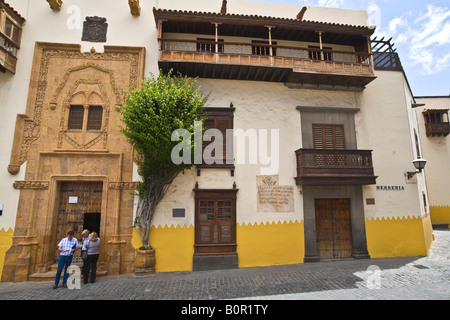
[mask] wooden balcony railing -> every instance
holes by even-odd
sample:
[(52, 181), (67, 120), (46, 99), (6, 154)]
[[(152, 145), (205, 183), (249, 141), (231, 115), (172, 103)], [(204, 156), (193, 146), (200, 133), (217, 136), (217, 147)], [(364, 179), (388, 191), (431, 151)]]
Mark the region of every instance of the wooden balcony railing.
[(359, 75), (368, 76), (373, 75), (373, 67), (371, 54), (365, 53), (315, 49), (317, 48), (305, 48), (293, 47), (255, 43), (248, 43), (204, 41), (164, 39), (161, 42), (161, 48), (160, 61), (198, 62), (224, 64), (253, 65), (260, 66), (289, 67), (298, 72), (306, 71), (309, 72), (318, 72)]
[(7, 37), (7, 36), (0, 32), (0, 68), (5, 70), (9, 70), (10, 72), (15, 73), (17, 61), (17, 53), (19, 49), (19, 46)]
[(296, 180), (298, 185), (367, 185), (376, 183), (372, 161), (372, 151), (368, 150), (331, 150), (309, 149), (301, 149), (296, 151), (297, 165), (297, 175)]
[(437, 123), (430, 122), (425, 124), (426, 128), (426, 133), (427, 137), (432, 136), (448, 136), (450, 133), (450, 123), (447, 122)]

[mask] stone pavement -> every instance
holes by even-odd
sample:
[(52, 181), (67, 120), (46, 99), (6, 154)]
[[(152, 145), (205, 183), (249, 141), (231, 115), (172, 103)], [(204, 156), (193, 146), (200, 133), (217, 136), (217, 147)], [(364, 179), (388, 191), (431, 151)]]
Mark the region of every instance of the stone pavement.
[(434, 230), (435, 240), (428, 257), (405, 257), (359, 260), (349, 260), (281, 266), (212, 271), (161, 273), (143, 277), (128, 275), (99, 278), (95, 284), (81, 284), (81, 289), (52, 289), (52, 282), (0, 283), (0, 300), (91, 300), (194, 300), (240, 299), (273, 300), (316, 300), (320, 299), (357, 300), (369, 299), (378, 300), (407, 299), (446, 300), (450, 299), (450, 230)]

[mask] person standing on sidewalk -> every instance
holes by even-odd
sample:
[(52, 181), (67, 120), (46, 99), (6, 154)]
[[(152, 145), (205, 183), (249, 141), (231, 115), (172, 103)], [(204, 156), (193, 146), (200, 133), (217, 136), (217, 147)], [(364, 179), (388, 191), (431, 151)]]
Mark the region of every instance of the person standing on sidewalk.
[(83, 274), (84, 283), (87, 284), (90, 276), (90, 282), (94, 284), (96, 277), (97, 262), (99, 257), (100, 239), (97, 234), (98, 233), (94, 232), (90, 234), (90, 238), (87, 242), (86, 245), (88, 257), (86, 261), (86, 267), (84, 275)]
[(63, 268), (64, 268), (63, 287), (66, 288), (67, 286), (67, 281), (69, 276), (68, 271), (69, 266), (70, 266), (72, 261), (73, 255), (76, 249), (78, 249), (78, 240), (73, 237), (74, 233), (73, 231), (69, 231), (66, 238), (63, 238), (58, 245), (58, 250), (60, 251), (60, 255), (55, 281), (53, 288), (54, 289), (58, 288), (58, 286)]
[(83, 264), (81, 272), (81, 277), (83, 280), (84, 274), (86, 274), (87, 263), (87, 259), (84, 258), (83, 255), (85, 252), (87, 256), (87, 252), (86, 243), (87, 245), (89, 238), (90, 240), (90, 233), (88, 229), (86, 229), (82, 231), (82, 240), (81, 238), (82, 245), (81, 252), (81, 256), (83, 260)]

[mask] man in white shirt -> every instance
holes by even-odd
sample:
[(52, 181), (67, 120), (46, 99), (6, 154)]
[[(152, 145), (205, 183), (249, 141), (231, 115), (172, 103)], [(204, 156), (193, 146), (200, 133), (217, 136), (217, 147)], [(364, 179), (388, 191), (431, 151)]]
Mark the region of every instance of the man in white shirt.
[(73, 237), (74, 233), (73, 231), (69, 231), (66, 238), (63, 238), (58, 245), (58, 249), (60, 252), (60, 256), (55, 281), (53, 288), (55, 290), (58, 286), (63, 268), (64, 268), (63, 287), (67, 289), (67, 281), (69, 276), (68, 269), (71, 264), (74, 252), (78, 249), (78, 240)]

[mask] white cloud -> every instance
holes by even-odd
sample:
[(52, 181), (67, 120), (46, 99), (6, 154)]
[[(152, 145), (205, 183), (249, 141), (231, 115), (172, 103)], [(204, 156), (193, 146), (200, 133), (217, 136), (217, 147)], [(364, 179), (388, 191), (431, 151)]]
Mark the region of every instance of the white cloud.
[(421, 12), (417, 18), (411, 23), (411, 13), (407, 13), (403, 16), (394, 18), (389, 22), (388, 31), (394, 38), (395, 42), (399, 45), (407, 46), (408, 58), (407, 62), (412, 66), (417, 66), (420, 73), (424, 75), (431, 75), (439, 73), (450, 66), (450, 54), (446, 54), (450, 51), (450, 11), (448, 8), (438, 7), (428, 3), (426, 13)]
[(396, 34), (398, 28), (407, 26), (408, 24), (407, 20), (403, 17), (398, 17), (396, 18), (395, 18), (389, 22), (389, 30), (392, 34)]
[(338, 8), (342, 7), (345, 3), (345, 0), (318, 0), (318, 4), (319, 6), (330, 7)]

